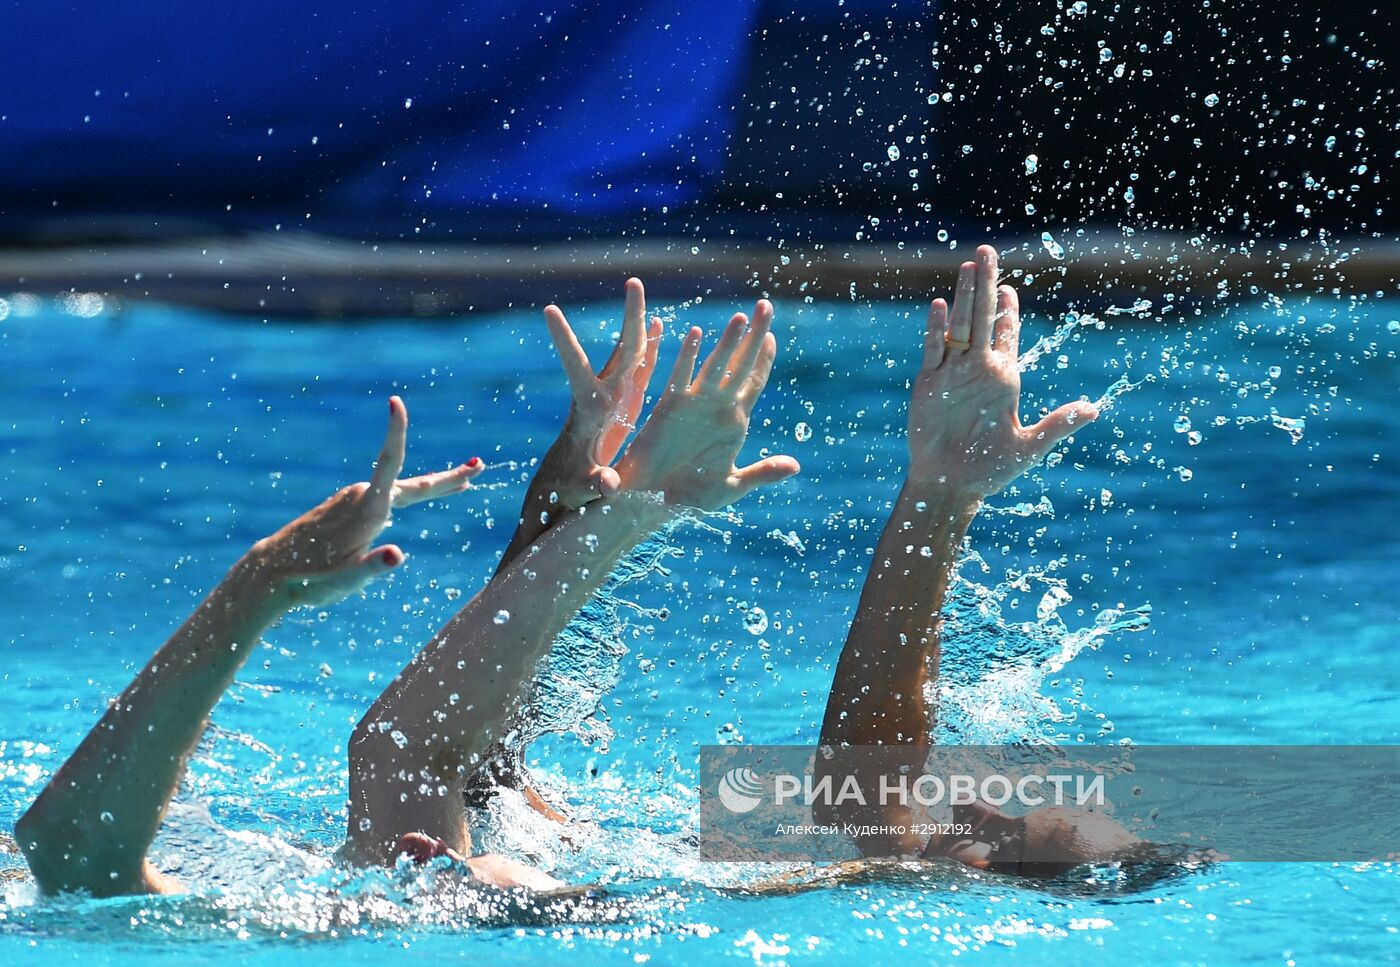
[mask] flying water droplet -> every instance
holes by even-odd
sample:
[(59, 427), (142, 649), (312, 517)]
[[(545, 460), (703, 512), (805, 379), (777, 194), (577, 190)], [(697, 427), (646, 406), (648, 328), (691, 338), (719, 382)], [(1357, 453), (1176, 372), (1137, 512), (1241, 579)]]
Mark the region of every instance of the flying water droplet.
[(1288, 433), (1293, 444), (1299, 443), (1303, 438), (1306, 422), (1304, 418), (1291, 418), (1282, 416), (1275, 412), (1270, 415), (1271, 424), (1276, 428), (1281, 429)]
[(1057, 585), (1052, 585), (1045, 592), (1037, 606), (1037, 615), (1040, 621), (1044, 622), (1060, 608), (1071, 600), (1071, 596), (1066, 589)]
[(752, 606), (745, 614), (743, 619), (745, 630), (752, 635), (757, 636), (762, 634), (769, 628), (769, 620), (765, 610), (757, 606)]

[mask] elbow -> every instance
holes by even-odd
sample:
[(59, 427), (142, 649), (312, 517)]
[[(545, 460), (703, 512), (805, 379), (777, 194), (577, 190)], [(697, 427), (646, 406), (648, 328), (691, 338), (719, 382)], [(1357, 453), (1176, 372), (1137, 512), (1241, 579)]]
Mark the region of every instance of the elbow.
[(14, 829), (14, 838), (31, 871), (38, 889), (45, 895), (78, 888), (71, 883), (73, 867), (82, 865), (82, 859), (86, 854), (85, 844), (77, 841), (70, 828), (67, 835), (55, 823), (46, 809), (42, 795), (18, 820)]
[(57, 820), (43, 794), (21, 815), (14, 828), (14, 839), (42, 887), (43, 872), (52, 866), (55, 859), (67, 856), (82, 855), (84, 844), (78, 841), (76, 824), (71, 821), (64, 823)]
[(41, 893), (46, 895), (82, 891), (97, 897), (107, 897), (167, 891), (169, 884), (147, 867), (140, 853), (124, 847), (121, 837), (103, 837), (86, 828), (80, 819), (56, 817), (41, 796), (20, 818), (15, 825), (14, 836)]
[(42, 821), (42, 814), (37, 801), (21, 815), (14, 828), (14, 838), (19, 849), (32, 866), (32, 855), (40, 851), (43, 843), (47, 838)]

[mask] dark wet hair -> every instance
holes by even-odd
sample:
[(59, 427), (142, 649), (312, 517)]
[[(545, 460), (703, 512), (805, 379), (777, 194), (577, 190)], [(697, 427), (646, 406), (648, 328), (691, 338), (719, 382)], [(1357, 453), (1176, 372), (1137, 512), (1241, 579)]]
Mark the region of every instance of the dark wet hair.
[(502, 787), (519, 790), (527, 784), (527, 771), (521, 750), (498, 740), (490, 746), (482, 760), (465, 783), (463, 795), (465, 805), (470, 808), (485, 808)]

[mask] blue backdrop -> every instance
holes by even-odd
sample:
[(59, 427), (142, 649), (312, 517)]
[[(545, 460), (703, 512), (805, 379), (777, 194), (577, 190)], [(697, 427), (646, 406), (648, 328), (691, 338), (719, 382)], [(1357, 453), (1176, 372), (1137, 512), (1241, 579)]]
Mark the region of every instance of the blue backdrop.
[(223, 4), (138, 0), (123, 4), (10, 4), (2, 18), (5, 52), (0, 61), (0, 208), (11, 221), (26, 212), (61, 218), (65, 211), (232, 212), (273, 208), (300, 222), (307, 215), (397, 218), (463, 208), (608, 213), (693, 200), (719, 177), (758, 0), (699, 3), (680, 0), (641, 0), (624, 6), (605, 0), (460, 0), (456, 2), (251, 2)]

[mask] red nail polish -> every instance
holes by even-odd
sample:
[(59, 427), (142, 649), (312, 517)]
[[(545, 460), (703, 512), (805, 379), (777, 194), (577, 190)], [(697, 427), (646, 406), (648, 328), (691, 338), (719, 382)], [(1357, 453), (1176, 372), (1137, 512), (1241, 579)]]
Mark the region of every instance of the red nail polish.
[(396, 402), (392, 397), (388, 402), (388, 406), (390, 414), (394, 414), (396, 410)]
[(470, 467), (474, 467), (480, 464), (481, 462), (480, 458), (474, 456), (467, 462), (466, 466)]
[(382, 552), (382, 558), (385, 564), (392, 566), (396, 563), (396, 554), (391, 550), (386, 550)]

